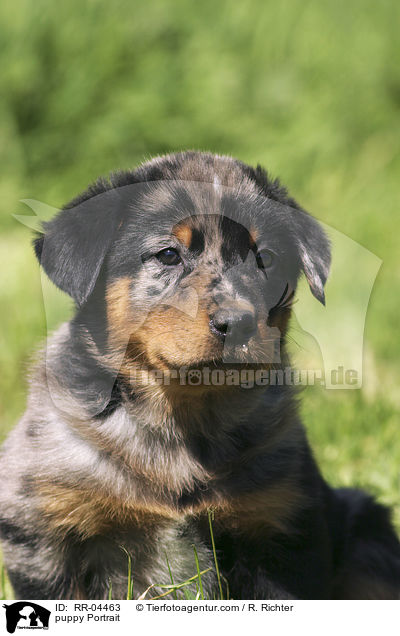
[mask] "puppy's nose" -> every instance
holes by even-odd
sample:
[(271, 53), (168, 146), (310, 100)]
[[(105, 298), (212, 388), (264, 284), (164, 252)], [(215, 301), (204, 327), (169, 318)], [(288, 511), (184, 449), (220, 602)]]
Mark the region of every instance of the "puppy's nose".
[(232, 339), (232, 343), (239, 344), (245, 344), (255, 334), (257, 326), (255, 315), (249, 309), (233, 308), (220, 308), (215, 312), (210, 321), (210, 328), (213, 333), (223, 340), (228, 336)]

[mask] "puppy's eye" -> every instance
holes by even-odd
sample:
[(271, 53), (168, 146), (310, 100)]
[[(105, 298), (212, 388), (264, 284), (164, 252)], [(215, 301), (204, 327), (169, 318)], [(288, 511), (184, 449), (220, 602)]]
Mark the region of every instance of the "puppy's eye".
[(256, 257), (256, 261), (259, 268), (265, 270), (265, 269), (269, 269), (274, 265), (275, 259), (275, 254), (269, 250), (265, 249), (257, 253)]
[(181, 262), (181, 258), (177, 250), (173, 248), (167, 248), (163, 250), (156, 254), (156, 258), (163, 264), (168, 266), (172, 266), (177, 265)]

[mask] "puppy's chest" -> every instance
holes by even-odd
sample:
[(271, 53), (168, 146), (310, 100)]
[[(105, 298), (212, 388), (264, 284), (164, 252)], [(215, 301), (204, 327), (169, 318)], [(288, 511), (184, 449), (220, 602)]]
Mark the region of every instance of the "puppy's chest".
[(84, 588), (76, 593), (84, 598), (101, 598), (107, 595), (106, 587), (111, 583), (114, 598), (126, 598), (128, 579), (129, 559), (131, 563), (134, 597), (139, 597), (151, 586), (147, 598), (163, 593), (167, 590), (161, 586), (173, 583), (180, 584), (196, 576), (197, 569), (195, 553), (197, 554), (200, 569), (204, 572), (204, 586), (212, 597), (214, 586), (213, 560), (208, 538), (200, 529), (200, 525), (194, 516), (178, 510), (150, 503), (145, 507), (137, 502), (128, 500), (124, 502), (119, 499), (54, 485), (45, 487), (42, 483), (40, 490), (40, 521), (51, 543), (63, 548), (69, 556), (73, 569), (80, 562), (81, 581), (85, 581)]
[[(126, 598), (129, 566), (132, 572), (133, 594), (136, 599), (145, 593), (146, 599), (165, 594), (169, 599), (167, 586), (173, 584), (183, 586), (196, 595), (197, 561), (202, 575), (203, 588), (209, 597), (213, 596), (216, 583), (212, 552), (197, 529), (196, 524), (183, 520), (161, 519), (157, 520), (143, 517), (141, 522), (128, 523), (122, 528), (114, 527), (102, 536), (92, 537), (81, 545), (81, 562), (85, 560), (88, 571), (94, 573), (99, 570), (99, 575), (94, 577), (111, 582), (114, 598)], [(178, 598), (184, 598), (183, 587), (179, 587), (177, 594)]]

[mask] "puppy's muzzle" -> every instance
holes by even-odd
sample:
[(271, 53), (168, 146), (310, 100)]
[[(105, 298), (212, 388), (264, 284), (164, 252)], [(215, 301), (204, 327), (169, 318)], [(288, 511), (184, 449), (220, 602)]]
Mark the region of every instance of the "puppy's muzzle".
[(232, 306), (230, 307), (220, 308), (215, 312), (211, 318), (210, 323), (211, 332), (215, 335), (222, 341), (229, 338), (229, 343), (233, 345), (242, 345), (247, 343), (252, 336), (256, 333), (257, 325), (256, 316), (251, 310)]

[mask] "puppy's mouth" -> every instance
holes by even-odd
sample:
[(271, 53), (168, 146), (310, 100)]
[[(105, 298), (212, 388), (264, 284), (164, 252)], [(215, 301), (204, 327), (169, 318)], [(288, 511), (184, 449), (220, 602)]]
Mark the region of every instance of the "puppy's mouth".
[(231, 332), (222, 330), (222, 325), (218, 325), (218, 333), (204, 321), (198, 325), (184, 324), (168, 331), (160, 332), (160, 329), (148, 328), (138, 340), (144, 355), (142, 360), (149, 369), (166, 373), (172, 372), (180, 374), (182, 369), (198, 370), (211, 369), (217, 369), (268, 368), (270, 362), (279, 362), (274, 351), (279, 348), (279, 337), (266, 326), (266, 321), (260, 319), (259, 324), (253, 327), (251, 333), (243, 327), (241, 331)]
[(254, 367), (255, 368), (265, 367), (268, 360), (255, 351), (251, 344), (247, 343), (228, 347), (219, 350), (212, 356), (197, 357), (194, 359), (189, 359), (181, 364), (176, 364), (160, 353), (158, 353), (157, 358), (160, 363), (160, 367), (169, 370), (179, 371), (183, 369), (192, 370), (203, 369), (207, 367), (211, 369), (237, 369)]

